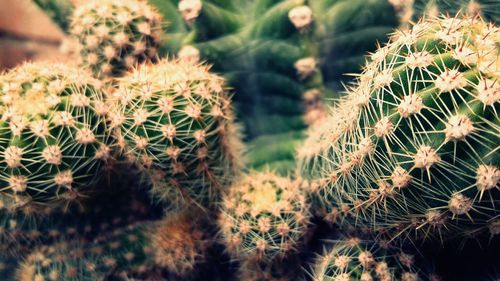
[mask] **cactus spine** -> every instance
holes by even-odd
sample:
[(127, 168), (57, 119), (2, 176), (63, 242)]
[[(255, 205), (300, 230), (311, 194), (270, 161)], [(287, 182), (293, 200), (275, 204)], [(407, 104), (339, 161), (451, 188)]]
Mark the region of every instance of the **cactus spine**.
[(499, 50), (499, 28), (476, 18), (449, 18), (445, 17), (417, 23), (411, 30), (397, 32), (390, 43), (376, 51), (355, 85), (337, 108), (339, 113), (332, 116), (332, 127), (319, 135), (326, 136), (327, 142), (320, 142), (318, 150), (305, 149), (301, 157), (303, 176), (314, 178), (321, 204), (328, 209), (327, 216), (335, 217), (342, 212), (348, 215), (348, 221), (379, 231), (417, 238), (440, 236), (444, 241), (454, 236), (469, 236), (484, 232), (497, 233), (500, 196), (498, 186), (500, 177), (498, 148), (499, 138)]
[(208, 67), (177, 61), (162, 60), (156, 66), (143, 66), (120, 80), (117, 95), (117, 108), (110, 114), (111, 126), (117, 129), (119, 144), (125, 148), (126, 154), (143, 168), (149, 176), (153, 194), (173, 206), (181, 208), (186, 201), (193, 201), (204, 206), (214, 206), (219, 200), (220, 195), (238, 172), (241, 160), (238, 133), (232, 118), (230, 97), (225, 91), (222, 78), (208, 72)]
[(243, 260), (256, 260), (271, 261), (277, 258), (282, 258), (299, 248), (301, 238), (307, 229), (308, 215), (304, 197), (301, 193), (297, 182), (293, 182), (289, 179), (280, 177), (268, 172), (269, 173), (251, 173), (235, 183), (227, 196), (223, 199), (222, 213), (220, 219), (221, 234), (232, 255)]
[(44, 204), (59, 200), (73, 200), (89, 189), (101, 173), (100, 167), (110, 158), (110, 146), (112, 142), (105, 121), (107, 107), (103, 100), (99, 82), (92, 79), (85, 73), (64, 65), (25, 64), (8, 72), (0, 77), (0, 90), (2, 97), (0, 104), (2, 119), (0, 127), (1, 143), (0, 185), (4, 204), (7, 198), (12, 199), (10, 205), (23, 205), (31, 202)]
[(91, 69), (94, 74), (101, 77), (120, 76), (128, 69), (143, 61), (154, 60), (157, 54), (162, 32), (162, 17), (144, 1), (132, 0), (115, 1), (111, 0), (93, 0), (77, 7), (73, 13), (70, 31), (73, 37), (79, 41), (80, 49), (80, 64)]

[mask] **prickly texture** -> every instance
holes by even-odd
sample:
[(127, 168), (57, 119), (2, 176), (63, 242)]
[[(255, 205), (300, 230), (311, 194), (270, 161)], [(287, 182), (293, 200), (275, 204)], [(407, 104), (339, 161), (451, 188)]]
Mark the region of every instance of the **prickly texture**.
[(488, 21), (498, 22), (500, 19), (500, 3), (495, 0), (418, 0), (414, 0), (413, 8), (414, 12), (414, 19), (418, 19), (424, 15), (431, 17), (435, 17), (441, 14), (455, 14), (460, 12), (471, 17), (477, 16), (481, 16)]
[(157, 54), (162, 32), (162, 19), (155, 9), (148, 5), (145, 1), (131, 0), (116, 1), (110, 0), (93, 0), (77, 7), (72, 15), (70, 31), (71, 35), (79, 41), (80, 65), (90, 68), (95, 75), (101, 77), (120, 76), (128, 69), (144, 61), (154, 60)]
[(107, 110), (100, 87), (100, 83), (81, 71), (68, 66), (57, 64), (28, 64), (18, 67), (0, 76), (0, 91), (1, 95), (0, 108), (2, 115), (0, 126), (0, 189), (3, 205), (19, 206), (31, 203), (48, 203), (59, 200), (73, 200), (89, 190), (102, 173), (100, 168), (110, 159), (110, 146), (112, 142), (105, 120)]
[(410, 30), (395, 32), (391, 43), (375, 52), (355, 85), (350, 89), (348, 95), (333, 112), (330, 127), (316, 134), (316, 148), (305, 147), (300, 154), (302, 175), (313, 180), (311, 186), (318, 199), (317, 209), (323, 209), (325, 217), (333, 221), (341, 215), (347, 215), (347, 221), (376, 230), (418, 239), (437, 236), (444, 240), (457, 236), (469, 236), (484, 232), (494, 235), (498, 233), (498, 219), (500, 199), (499, 184), (500, 177), (498, 148), (499, 138), (499, 28), (475, 18), (440, 18), (418, 23)]
[(62, 0), (34, 0), (33, 2), (37, 5), (63, 29), (67, 29), (69, 25), (69, 18), (74, 8), (72, 3), (70, 1)]
[(149, 239), (150, 245), (154, 250), (154, 263), (160, 267), (164, 268), (168, 271), (181, 277), (186, 278), (194, 276), (201, 263), (205, 262), (207, 254), (207, 250), (210, 244), (205, 230), (201, 228), (200, 219), (194, 218), (195, 213), (187, 214), (188, 213), (175, 216), (170, 216), (157, 224)]
[(338, 240), (333, 242), (331, 249), (324, 252), (322, 255), (317, 257), (310, 273), (315, 281), (325, 281), (329, 280), (340, 281), (423, 281), (427, 280), (430, 281), (439, 280), (437, 276), (431, 275), (416, 264), (415, 256), (404, 252), (399, 248), (377, 242), (373, 240), (364, 240), (354, 237), (343, 237)]
[(89, 243), (82, 241), (62, 242), (58, 244), (49, 246), (43, 245), (30, 254), (20, 266), (17, 272), (17, 279), (21, 281), (50, 280), (76, 280), (80, 281), (93, 280), (105, 280), (105, 277), (111, 274), (117, 274), (124, 269), (133, 268), (138, 271), (144, 270), (151, 266), (147, 258), (152, 254), (152, 249), (149, 245), (145, 244), (147, 230), (150, 225), (146, 224), (142, 224), (137, 226), (131, 226), (124, 229), (117, 229), (108, 237), (102, 236)]
[(228, 195), (224, 198), (219, 223), (221, 234), (229, 251), (234, 257), (247, 260), (257, 260), (270, 261), (276, 258), (282, 258), (298, 249), (302, 236), (307, 228), (308, 216), (305, 200), (297, 183), (285, 178), (279, 177), (272, 173), (253, 173), (245, 176), (233, 185)]
[(41, 246), (26, 258), (19, 268), (17, 275), (20, 281), (37, 280), (102, 280), (106, 276), (116, 276), (116, 278), (138, 278), (156, 267), (160, 273), (162, 270), (178, 278), (192, 278), (196, 272), (197, 267), (204, 259), (209, 243), (199, 225), (200, 220), (184, 214), (169, 217), (157, 222), (149, 222), (130, 225), (124, 228), (114, 228), (110, 235), (100, 235), (92, 241), (87, 239), (75, 242), (65, 242), (48, 246)]
[[(294, 170), (295, 145), (302, 140), (302, 131), (310, 124), (316, 123), (325, 115), (321, 104), (324, 97), (331, 97), (334, 93), (327, 87), (327, 83), (337, 83), (343, 73), (358, 70), (365, 52), (374, 49), (376, 41), (386, 41), (388, 32), (398, 23), (387, 0), (368, 1), (363, 0), (347, 1), (343, 0), (323, 1), (299, 0), (259, 1), (198, 0), (170, 1), (151, 0), (171, 23), (166, 29), (169, 36), (180, 40), (170, 40), (162, 46), (162, 51), (189, 61), (205, 61), (213, 65), (213, 69), (224, 76), (237, 94), (234, 98), (238, 114), (244, 125), (246, 139), (256, 157), (250, 156), (249, 165), (252, 169), (261, 170), (271, 169), (286, 174)], [(315, 90), (319, 94), (310, 98), (310, 90)], [(274, 145), (285, 140), (287, 145)]]
[(117, 107), (110, 115), (111, 125), (117, 129), (119, 141), (125, 149), (125, 154), (143, 168), (149, 176), (153, 194), (158, 198), (177, 208), (193, 202), (208, 207), (216, 205), (222, 192), (230, 183), (234, 176), (238, 173), (241, 161), (239, 136), (232, 117), (230, 98), (224, 87), (223, 79), (210, 73), (207, 66), (189, 64), (181, 61), (172, 61), (164, 60), (153, 66), (141, 67), (119, 81), (119, 88), (116, 93)]

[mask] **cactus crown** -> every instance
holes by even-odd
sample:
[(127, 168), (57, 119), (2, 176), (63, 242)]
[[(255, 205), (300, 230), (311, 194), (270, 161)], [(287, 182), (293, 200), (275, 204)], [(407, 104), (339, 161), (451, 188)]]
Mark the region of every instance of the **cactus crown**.
[(83, 188), (88, 188), (100, 174), (99, 166), (110, 157), (110, 147), (111, 141), (104, 118), (107, 113), (107, 107), (103, 100), (99, 82), (91, 78), (87, 74), (67, 66), (56, 64), (51, 65), (25, 64), (5, 74), (0, 77), (0, 91), (2, 95), (0, 106), (2, 117), (0, 128), (1, 155), (2, 159), (0, 172), (1, 176), (2, 193), (21, 205), (28, 202), (43, 203), (59, 199), (74, 199)]
[(306, 210), (305, 201), (297, 183), (285, 178), (279, 177), (270, 172), (265, 173), (254, 173), (246, 176), (234, 184), (229, 194), (223, 201), (223, 213), (220, 219), (220, 224), (222, 235), (230, 247), (230, 251), (237, 257), (248, 258), (260, 260), (272, 260), (278, 256), (282, 257), (296, 249), (308, 223), (308, 215)]
[(97, 75), (102, 77), (109, 76), (120, 76), (128, 69), (140, 62), (156, 58), (162, 32), (162, 17), (144, 1), (130, 0), (117, 1), (109, 0), (93, 0), (85, 4), (81, 5), (74, 11), (71, 24), (71, 34), (79, 41), (80, 49), (80, 63), (88, 67)]
[(488, 229), (498, 214), (499, 198), (498, 185), (500, 177), (498, 146), (499, 141), (498, 111), (500, 97), (499, 70), (500, 30), (495, 25), (486, 23), (479, 19), (445, 17), (418, 23), (412, 29), (397, 32), (390, 43), (373, 54), (358, 82), (338, 108), (339, 112), (352, 112), (333, 115), (334, 128), (323, 134), (331, 140), (322, 151), (305, 151), (303, 170), (307, 174), (312, 165), (321, 170), (315, 176), (323, 187), (318, 190), (322, 203), (330, 207), (328, 211), (335, 213), (341, 209), (351, 214), (354, 221), (384, 231), (395, 229), (400, 233), (416, 232), (421, 237), (443, 234), (448, 229), (453, 229), (450, 234), (469, 234)]
[(241, 160), (240, 153), (241, 146), (232, 117), (230, 97), (225, 93), (222, 78), (208, 72), (208, 67), (177, 61), (164, 60), (153, 66), (143, 66), (122, 79), (117, 94), (117, 109), (110, 114), (111, 125), (117, 129), (119, 143), (126, 148), (128, 156), (146, 169), (152, 186), (153, 194), (173, 205), (181, 205), (187, 199), (205, 205), (215, 204), (220, 193), (238, 172)]

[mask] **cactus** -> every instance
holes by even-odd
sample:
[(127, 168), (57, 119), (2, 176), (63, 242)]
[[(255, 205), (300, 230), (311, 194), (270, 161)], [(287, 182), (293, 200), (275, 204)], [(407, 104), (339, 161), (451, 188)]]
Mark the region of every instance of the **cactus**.
[(478, 16), (482, 16), (485, 20), (497, 22), (500, 20), (500, 4), (495, 0), (430, 0), (432, 1), (424, 0), (414, 0), (413, 8), (415, 12), (415, 17), (418, 18), (424, 15), (424, 14), (432, 17), (441, 14), (454, 14), (461, 12), (471, 17)]
[(242, 146), (239, 142), (237, 128), (233, 122), (229, 96), (225, 91), (222, 78), (208, 72), (208, 67), (177, 61), (162, 60), (155, 66), (144, 66), (136, 70), (126, 77), (119, 80), (119, 88), (116, 92), (117, 106), (110, 114), (111, 126), (117, 129), (118, 141), (125, 149), (127, 155), (146, 171), (153, 195), (177, 210), (190, 201), (205, 207), (216, 206), (221, 193), (230, 183), (234, 176), (238, 174), (241, 160), (240, 151)]
[(209, 243), (199, 225), (200, 219), (194, 219), (189, 215), (182, 214), (175, 216), (171, 216), (161, 221), (130, 225), (124, 228), (114, 229), (110, 235), (101, 235), (91, 242), (84, 240), (73, 242), (64, 242), (49, 246), (43, 245), (26, 258), (19, 268), (17, 274), (19, 280), (24, 281), (47, 280), (104, 280), (105, 276), (113, 276), (117, 278), (135, 278), (132, 276), (142, 276), (155, 268), (166, 271), (171, 275), (180, 278), (190, 278), (195, 275), (197, 267), (204, 259)]
[(333, 242), (332, 248), (316, 258), (310, 274), (314, 280), (321, 281), (333, 280), (338, 281), (366, 281), (379, 280), (389, 281), (393, 280), (408, 281), (434, 281), (441, 280), (436, 275), (430, 274), (423, 268), (419, 268), (415, 260), (415, 256), (404, 252), (399, 248), (383, 243), (385, 241), (377, 242), (370, 239), (362, 240), (356, 237), (342, 237), (338, 240)]
[(143, 1), (133, 0), (116, 1), (112, 0), (93, 0), (85, 4), (80, 5), (74, 10), (71, 21), (70, 34), (79, 41), (80, 57), (80, 64), (91, 69), (94, 74), (99, 77), (121, 76), (127, 70), (139, 63), (145, 61), (155, 60), (162, 35), (162, 18), (153, 8)]
[(284, 257), (295, 251), (300, 245), (301, 239), (307, 228), (308, 222), (308, 215), (304, 197), (301, 193), (298, 183), (286, 178), (279, 177), (268, 171), (267, 173), (253, 173), (245, 176), (234, 184), (228, 195), (223, 199), (222, 212), (219, 221), (222, 236), (230, 254), (237, 258), (245, 260), (270, 261)]
[(72, 3), (70, 1), (62, 0), (34, 0), (33, 2), (41, 8), (48, 15), (63, 29), (67, 29), (69, 25), (68, 19), (70, 16), (74, 8)]
[[(246, 140), (258, 156), (253, 163), (250, 155), (249, 167), (253, 169), (276, 169), (284, 175), (293, 170), (295, 145), (300, 139), (300, 132), (323, 116), (321, 106), (307, 107), (311, 101), (306, 94), (312, 90), (318, 91), (317, 101), (333, 94), (325, 85), (335, 81), (344, 73), (357, 70), (366, 51), (374, 49), (376, 40), (385, 41), (387, 34), (397, 22), (388, 3), (384, 0), (367, 1), (362, 0), (350, 1), (341, 0), (327, 1), (284, 0), (276, 1), (232, 1), (198, 0), (170, 1), (150, 0), (171, 23), (165, 30), (171, 40), (162, 45), (162, 52), (190, 61), (205, 61), (213, 65), (213, 69), (223, 75), (236, 93), (234, 97), (237, 113), (244, 125)], [(288, 141), (288, 145), (271, 149), (263, 147), (262, 143), (272, 142), (276, 143), (291, 136), (297, 137), (295, 141)]]
[[(89, 191), (101, 173), (100, 167), (110, 159), (110, 146), (112, 142), (105, 120), (107, 108), (104, 102), (99, 83), (85, 73), (67, 66), (58, 64), (31, 64), (27, 63), (0, 76), (0, 92), (2, 96), (0, 107), (2, 114), (0, 134), (2, 159), (0, 171), (1, 193), (4, 204), (20, 206), (30, 203), (46, 204), (63, 200), (74, 200)], [(10, 198), (11, 203), (6, 202)]]
[(393, 37), (392, 42), (376, 51), (348, 95), (333, 112), (331, 125), (324, 132), (316, 133), (317, 149), (305, 147), (300, 155), (302, 176), (312, 180), (319, 203), (317, 207), (326, 209), (326, 216), (333, 219), (343, 214), (347, 217), (346, 221), (396, 236), (419, 239), (434, 237), (447, 240), (456, 236), (465, 237), (476, 236), (482, 233), (498, 234), (498, 220), (500, 199), (499, 184), (500, 176), (498, 146), (499, 140), (499, 70), (500, 29), (477, 18), (442, 18), (420, 22), (407, 31), (398, 31)]

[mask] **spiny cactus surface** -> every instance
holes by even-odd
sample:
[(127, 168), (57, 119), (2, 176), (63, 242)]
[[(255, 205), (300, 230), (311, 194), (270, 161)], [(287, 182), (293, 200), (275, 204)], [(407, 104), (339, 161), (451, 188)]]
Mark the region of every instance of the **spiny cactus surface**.
[(220, 220), (221, 234), (231, 254), (244, 260), (261, 260), (270, 261), (276, 258), (282, 258), (299, 248), (301, 239), (307, 228), (308, 222), (308, 214), (304, 196), (302, 194), (298, 183), (286, 178), (279, 177), (269, 172), (264, 173), (253, 173), (246, 176), (234, 184), (228, 195), (224, 198)]
[(238, 173), (241, 161), (239, 137), (237, 127), (233, 122), (231, 102), (224, 86), (224, 80), (220, 77), (210, 73), (207, 66), (189, 64), (184, 62), (163, 60), (154, 66), (143, 66), (119, 81), (119, 88), (116, 93), (117, 107), (110, 115), (111, 125), (117, 129), (119, 142), (125, 149), (127, 155), (141, 166), (149, 176), (153, 194), (158, 198), (165, 201), (174, 207), (182, 207), (185, 202), (192, 202), (206, 206), (215, 206), (221, 193)]
[(440, 14), (449, 14), (453, 15), (459, 12), (466, 14), (472, 17), (477, 16), (482, 16), (485, 20), (497, 22), (500, 20), (500, 3), (495, 0), (429, 0), (431, 1), (423, 0), (414, 0), (413, 8), (414, 12), (414, 18), (417, 19), (424, 15), (432, 17), (438, 16)]
[(182, 214), (169, 217), (157, 222), (149, 222), (130, 225), (124, 228), (113, 229), (110, 235), (102, 234), (92, 241), (65, 242), (49, 246), (42, 246), (29, 255), (19, 268), (17, 275), (20, 281), (39, 280), (103, 280), (107, 276), (112, 276), (121, 280), (130, 280), (126, 278), (141, 278), (154, 268), (166, 271), (166, 275), (173, 274), (179, 278), (190, 278), (194, 276), (200, 263), (204, 261), (207, 249), (210, 244), (200, 227), (200, 220), (192, 217), (191, 215)]
[(500, 201), (499, 182), (500, 178), (498, 145), (499, 140), (499, 62), (500, 31), (496, 25), (486, 23), (478, 18), (445, 17), (417, 23), (412, 29), (397, 32), (390, 43), (376, 51), (355, 85), (334, 112), (324, 130), (315, 134), (316, 147), (305, 146), (300, 154), (302, 175), (313, 179), (311, 186), (319, 199), (316, 208), (324, 208), (326, 217), (334, 220), (343, 214), (348, 216), (347, 221), (379, 231), (416, 239), (439, 236), (443, 241), (456, 236), (475, 236), (480, 233), (499, 234), (498, 221)]
[(0, 91), (1, 95), (0, 108), (2, 115), (0, 126), (0, 153), (2, 160), (0, 164), (0, 181), (3, 205), (7, 207), (20, 206), (31, 202), (48, 204), (53, 201), (74, 199), (89, 190), (102, 173), (101, 166), (109, 160), (112, 141), (105, 120), (107, 109), (100, 87), (100, 83), (82, 71), (60, 64), (28, 64), (18, 67), (0, 76)]
[(404, 252), (400, 249), (393, 247), (388, 244), (378, 242), (370, 239), (364, 240), (354, 237), (343, 237), (336, 241), (332, 241), (331, 249), (317, 257), (310, 274), (315, 281), (391, 281), (435, 281), (440, 280), (437, 276), (430, 274), (423, 268), (419, 268), (416, 263), (415, 256)]
[(163, 20), (156, 10), (143, 1), (133, 0), (123, 0), (119, 1), (109, 0), (92, 0), (77, 7), (72, 16), (70, 30), (71, 35), (79, 41), (80, 65), (90, 68), (95, 75), (100, 77), (121, 76), (127, 70), (139, 63), (155, 59), (161, 39)]

